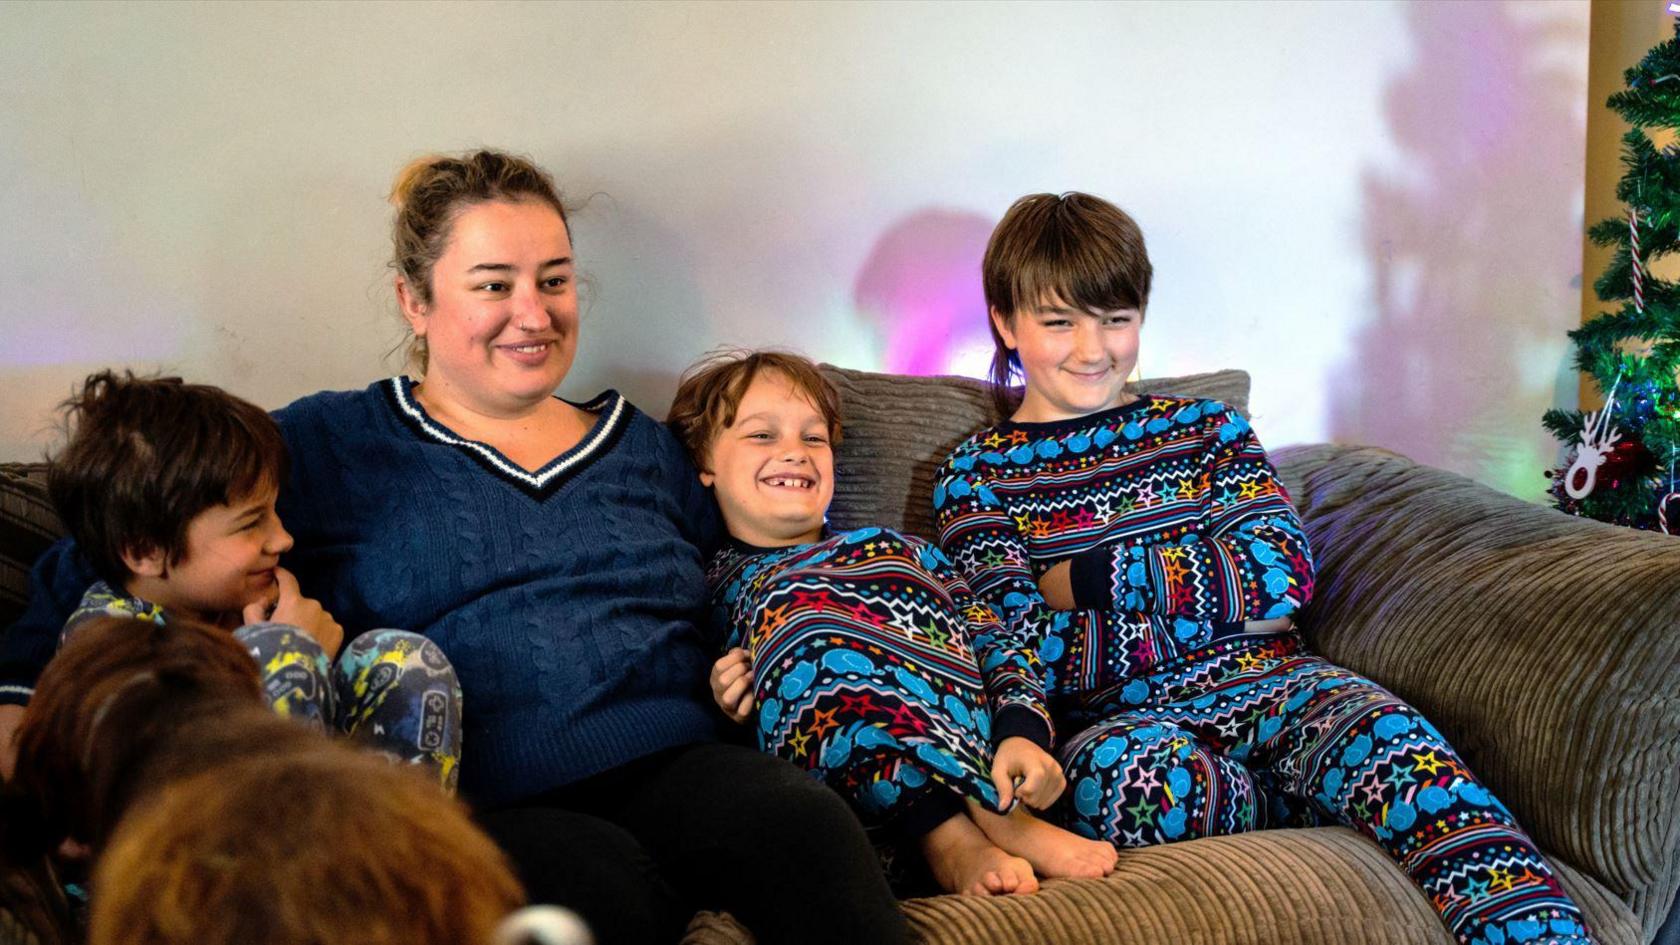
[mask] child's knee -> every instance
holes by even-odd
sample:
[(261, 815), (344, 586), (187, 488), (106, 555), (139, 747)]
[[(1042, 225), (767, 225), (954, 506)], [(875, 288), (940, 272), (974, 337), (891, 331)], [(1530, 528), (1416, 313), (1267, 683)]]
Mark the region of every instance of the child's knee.
[(322, 646), (310, 636), (292, 625), (278, 623), (265, 622), (242, 626), (233, 632), (234, 638), (245, 647), (262, 669), (277, 658), (314, 666), (324, 667), (330, 663)]
[(397, 630), (376, 630), (359, 635), (346, 646), (334, 671), (339, 707), (337, 729), (363, 739), (365, 743), (399, 761), (422, 764), (436, 769), (446, 790), (453, 790), (460, 755), (462, 695), (453, 666), (437, 645), (420, 634)]
[(233, 635), (251, 656), (257, 667), (266, 699), (278, 714), (325, 727), (335, 714), (336, 701), (331, 680), (331, 662), (322, 646), (311, 637), (289, 624), (259, 623), (239, 628)]
[(376, 629), (359, 634), (345, 644), (341, 658), (353, 658), (370, 659), (395, 653), (404, 659), (434, 655), (441, 658), (441, 650), (423, 635), (404, 630), (390, 629)]
[[(1153, 844), (1253, 829), (1258, 814), (1252, 773), (1239, 763), (1198, 744), (1191, 735), (1164, 725), (1122, 723), (1072, 742), (1061, 758), (1069, 783), (1060, 805), (1062, 815), (1070, 828), (1086, 836), (1110, 839), (1125, 845)], [(1219, 784), (1219, 789), (1210, 793), (1209, 784)]]
[(362, 633), (345, 645), (338, 664), (339, 675), (353, 678), (359, 687), (383, 688), (407, 677), (414, 676), (425, 680), (429, 689), (442, 684), (452, 689), (457, 686), (456, 673), (450, 661), (437, 644), (420, 634), (395, 629), (382, 629)]
[(1117, 723), (1094, 729), (1071, 741), (1059, 754), (1063, 768), (1071, 777), (1076, 772), (1095, 772), (1116, 771), (1148, 758), (1162, 765), (1189, 759), (1194, 742), (1188, 735), (1163, 726), (1131, 723)]

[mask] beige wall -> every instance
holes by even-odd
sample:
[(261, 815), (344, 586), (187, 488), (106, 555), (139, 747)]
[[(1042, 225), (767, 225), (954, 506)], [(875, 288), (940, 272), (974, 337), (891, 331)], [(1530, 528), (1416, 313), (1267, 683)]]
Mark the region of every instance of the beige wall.
[(1087, 189), (1117, 199), (1144, 223), (1158, 272), (1142, 360), (1151, 375), (1238, 365), (1254, 373), (1257, 427), (1268, 444), (1333, 439), (1379, 443), (1532, 497), (1554, 448), (1537, 423), (1545, 407), (1575, 399), (1563, 332), (1577, 322), (1589, 8), (1585, 3), (889, 4), (368, 4), (0, 4), (0, 380), (0, 460), (40, 455), (51, 406), (87, 370), (109, 364), (168, 367), (275, 406), (319, 388), (361, 386), (395, 367), (381, 357), (399, 340), (387, 282), (384, 191), (395, 168), (421, 151), (495, 144), (535, 155), (587, 206), (575, 218), (578, 252), (595, 285), (579, 364), (562, 391), (580, 397), (612, 384), (660, 414), (683, 364), (720, 342), (793, 345), (824, 359), (866, 368), (982, 371), (986, 354), (974, 267), (988, 229), (1013, 197), (1035, 190)]

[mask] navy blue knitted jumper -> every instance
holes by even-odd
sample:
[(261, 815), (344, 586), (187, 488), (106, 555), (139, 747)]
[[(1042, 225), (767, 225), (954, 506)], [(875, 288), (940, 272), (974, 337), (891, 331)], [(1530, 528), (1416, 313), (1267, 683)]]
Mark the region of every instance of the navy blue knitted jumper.
[(322, 393), (303, 398), (274, 414), (291, 451), (291, 479), (282, 490), (278, 514), (297, 542), (284, 563), (346, 628), (396, 627), (422, 633), (443, 648), (458, 672), (465, 699), (461, 791), (479, 804), (517, 801), (669, 746), (715, 738), (706, 685), (710, 649), (696, 625), (708, 595), (702, 556), (718, 535), (716, 508), (672, 434), (611, 390), (579, 407), (598, 416), (583, 442), (531, 474), (482, 443), (463, 441), (425, 414), (406, 378), (392, 378), (360, 391)]
[[(303, 398), (274, 414), (290, 449), (291, 476), (280, 492), (279, 515), (297, 543), (282, 561), (351, 634), (391, 627), (424, 633), (446, 651), (465, 691), (461, 793), (483, 806), (521, 800), (670, 746), (716, 738), (716, 722), (705, 680), (717, 642), (703, 640), (697, 626), (708, 595), (703, 562), (722, 534), (715, 505), (672, 434), (610, 390), (581, 407), (599, 417), (582, 443), (531, 474), (482, 444), (462, 441), (424, 414), (406, 378), (392, 378), (359, 391), (326, 392)], [(67, 538), (45, 552), (32, 571), (29, 609), (0, 639), (0, 704), (25, 704), (80, 596), (97, 577)]]

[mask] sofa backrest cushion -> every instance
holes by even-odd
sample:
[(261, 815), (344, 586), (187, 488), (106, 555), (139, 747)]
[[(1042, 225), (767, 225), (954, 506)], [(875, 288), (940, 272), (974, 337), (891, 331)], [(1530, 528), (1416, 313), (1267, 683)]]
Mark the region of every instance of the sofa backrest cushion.
[[(824, 364), (821, 369), (840, 393), (843, 435), (836, 453), (836, 489), (828, 517), (832, 528), (841, 529), (880, 525), (932, 540), (937, 537), (932, 517), (933, 476), (950, 451), (970, 434), (999, 420), (991, 401), (991, 386), (984, 381), (961, 377), (920, 377), (859, 371)], [(1246, 415), (1250, 381), (1246, 371), (1228, 370), (1210, 373), (1139, 380), (1128, 387), (1137, 392), (1219, 400)]]
[[(821, 369), (841, 394), (844, 434), (836, 455), (836, 488), (829, 518), (835, 529), (881, 524), (932, 540), (936, 538), (931, 499), (934, 473), (950, 451), (968, 435), (998, 420), (987, 382), (965, 377), (921, 377), (854, 370), (824, 364)], [(45, 493), (45, 464), (0, 464), (0, 628), (8, 626), (20, 615), (26, 600), (29, 570), (38, 556), (64, 532)], [(1209, 373), (1139, 380), (1129, 387), (1136, 392), (1220, 400), (1246, 415), (1250, 380), (1245, 371), (1228, 370)]]
[(0, 629), (11, 625), (22, 612), (27, 599), (29, 571), (40, 554), (64, 532), (45, 491), (45, 464), (0, 464)]

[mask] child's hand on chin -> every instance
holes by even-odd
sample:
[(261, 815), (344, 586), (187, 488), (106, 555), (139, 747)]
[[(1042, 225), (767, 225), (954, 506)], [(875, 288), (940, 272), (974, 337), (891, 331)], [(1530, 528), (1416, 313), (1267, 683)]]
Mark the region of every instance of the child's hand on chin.
[(343, 629), (317, 600), (303, 596), (295, 577), (285, 568), (275, 568), (277, 597), (271, 601), (255, 601), (245, 606), (243, 617), (246, 624), (268, 621), (297, 627), (316, 641), (326, 652), (329, 660), (335, 659), (343, 641)]
[(714, 700), (727, 717), (737, 723), (745, 723), (754, 708), (753, 681), (748, 652), (738, 647), (730, 650), (713, 665), (709, 680)]

